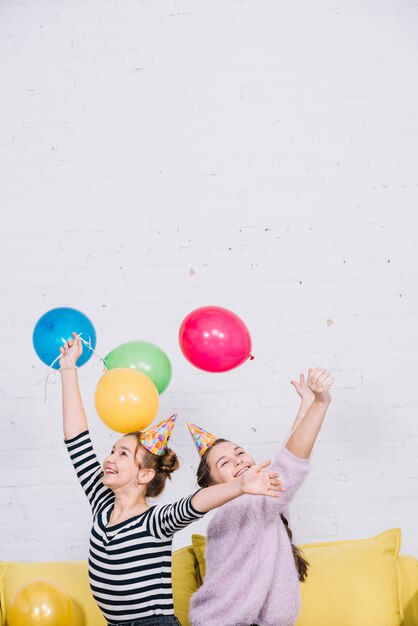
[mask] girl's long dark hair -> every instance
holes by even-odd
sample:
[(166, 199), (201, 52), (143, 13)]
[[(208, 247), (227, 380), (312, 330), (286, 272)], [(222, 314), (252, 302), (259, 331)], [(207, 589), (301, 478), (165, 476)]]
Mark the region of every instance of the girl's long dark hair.
[(300, 582), (304, 582), (307, 577), (309, 565), (308, 561), (304, 558), (302, 550), (292, 542), (292, 532), (289, 526), (288, 521), (284, 515), (280, 513), (280, 516), (287, 532), (291, 546), (296, 568), (298, 573), (298, 577)]
[[(304, 582), (307, 576), (309, 564), (303, 555), (302, 551), (293, 543), (292, 539), (293, 535), (286, 518), (283, 514), (279, 514), (286, 530), (291, 546), (299, 581)], [(207, 464), (207, 460), (208, 454), (212, 447), (220, 443), (228, 441), (228, 440), (219, 438), (215, 441), (211, 447), (206, 450), (201, 459), (197, 472), (197, 482), (200, 488), (206, 488), (212, 484), (210, 471)]]

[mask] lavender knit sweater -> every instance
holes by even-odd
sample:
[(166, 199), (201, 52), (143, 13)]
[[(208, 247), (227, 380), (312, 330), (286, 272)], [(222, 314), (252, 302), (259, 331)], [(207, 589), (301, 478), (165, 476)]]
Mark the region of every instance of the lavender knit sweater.
[(280, 515), (291, 501), (310, 469), (309, 460), (300, 459), (283, 447), (269, 470), (278, 471), (286, 489), (278, 499), (262, 496), (244, 495), (222, 506), (217, 512), (208, 527), (206, 557), (206, 573), (203, 585), (192, 597), (189, 618), (192, 626), (247, 626), (254, 624), (261, 626), (294, 626), (300, 606), (299, 582), (289, 539)]

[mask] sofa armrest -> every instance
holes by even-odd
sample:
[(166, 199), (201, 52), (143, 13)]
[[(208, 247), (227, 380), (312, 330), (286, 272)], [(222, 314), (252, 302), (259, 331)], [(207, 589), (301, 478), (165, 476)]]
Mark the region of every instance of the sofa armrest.
[(398, 562), (400, 571), (401, 585), (401, 594), (404, 611), (404, 620), (402, 626), (416, 626), (418, 623), (418, 561), (415, 557), (400, 555), (398, 558)]
[(8, 565), (8, 562), (0, 562), (0, 626), (5, 626), (6, 620), (6, 607), (5, 598), (4, 585), (5, 577)]

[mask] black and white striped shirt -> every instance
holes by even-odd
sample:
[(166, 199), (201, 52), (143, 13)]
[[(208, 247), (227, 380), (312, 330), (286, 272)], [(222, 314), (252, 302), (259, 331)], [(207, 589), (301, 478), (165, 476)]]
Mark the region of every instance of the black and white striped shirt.
[(115, 498), (113, 491), (102, 483), (103, 472), (92, 446), (88, 430), (65, 442), (81, 485), (89, 500), (93, 515), (93, 524), (90, 536), (89, 559), (89, 577), (92, 594), (109, 623), (118, 623), (158, 615), (174, 615), (171, 572), (172, 539), (175, 532), (204, 515), (193, 508), (190, 496), (181, 499), (173, 504), (150, 507), (147, 511), (112, 526), (108, 525)]

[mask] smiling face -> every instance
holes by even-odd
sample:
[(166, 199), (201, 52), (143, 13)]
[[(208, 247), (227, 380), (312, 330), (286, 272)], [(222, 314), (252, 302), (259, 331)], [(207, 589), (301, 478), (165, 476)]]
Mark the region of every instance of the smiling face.
[(135, 458), (135, 452), (137, 445), (137, 438), (132, 435), (127, 435), (118, 440), (114, 445), (110, 453), (105, 459), (103, 463), (103, 484), (114, 490), (123, 487), (134, 485), (137, 487), (141, 475), (145, 470), (140, 468), (144, 465), (145, 455), (140, 445)]
[(213, 446), (209, 451), (206, 458), (206, 462), (211, 474), (211, 482), (217, 484), (231, 481), (238, 477), (250, 467), (256, 464), (254, 460), (241, 446), (228, 441), (224, 441)]

